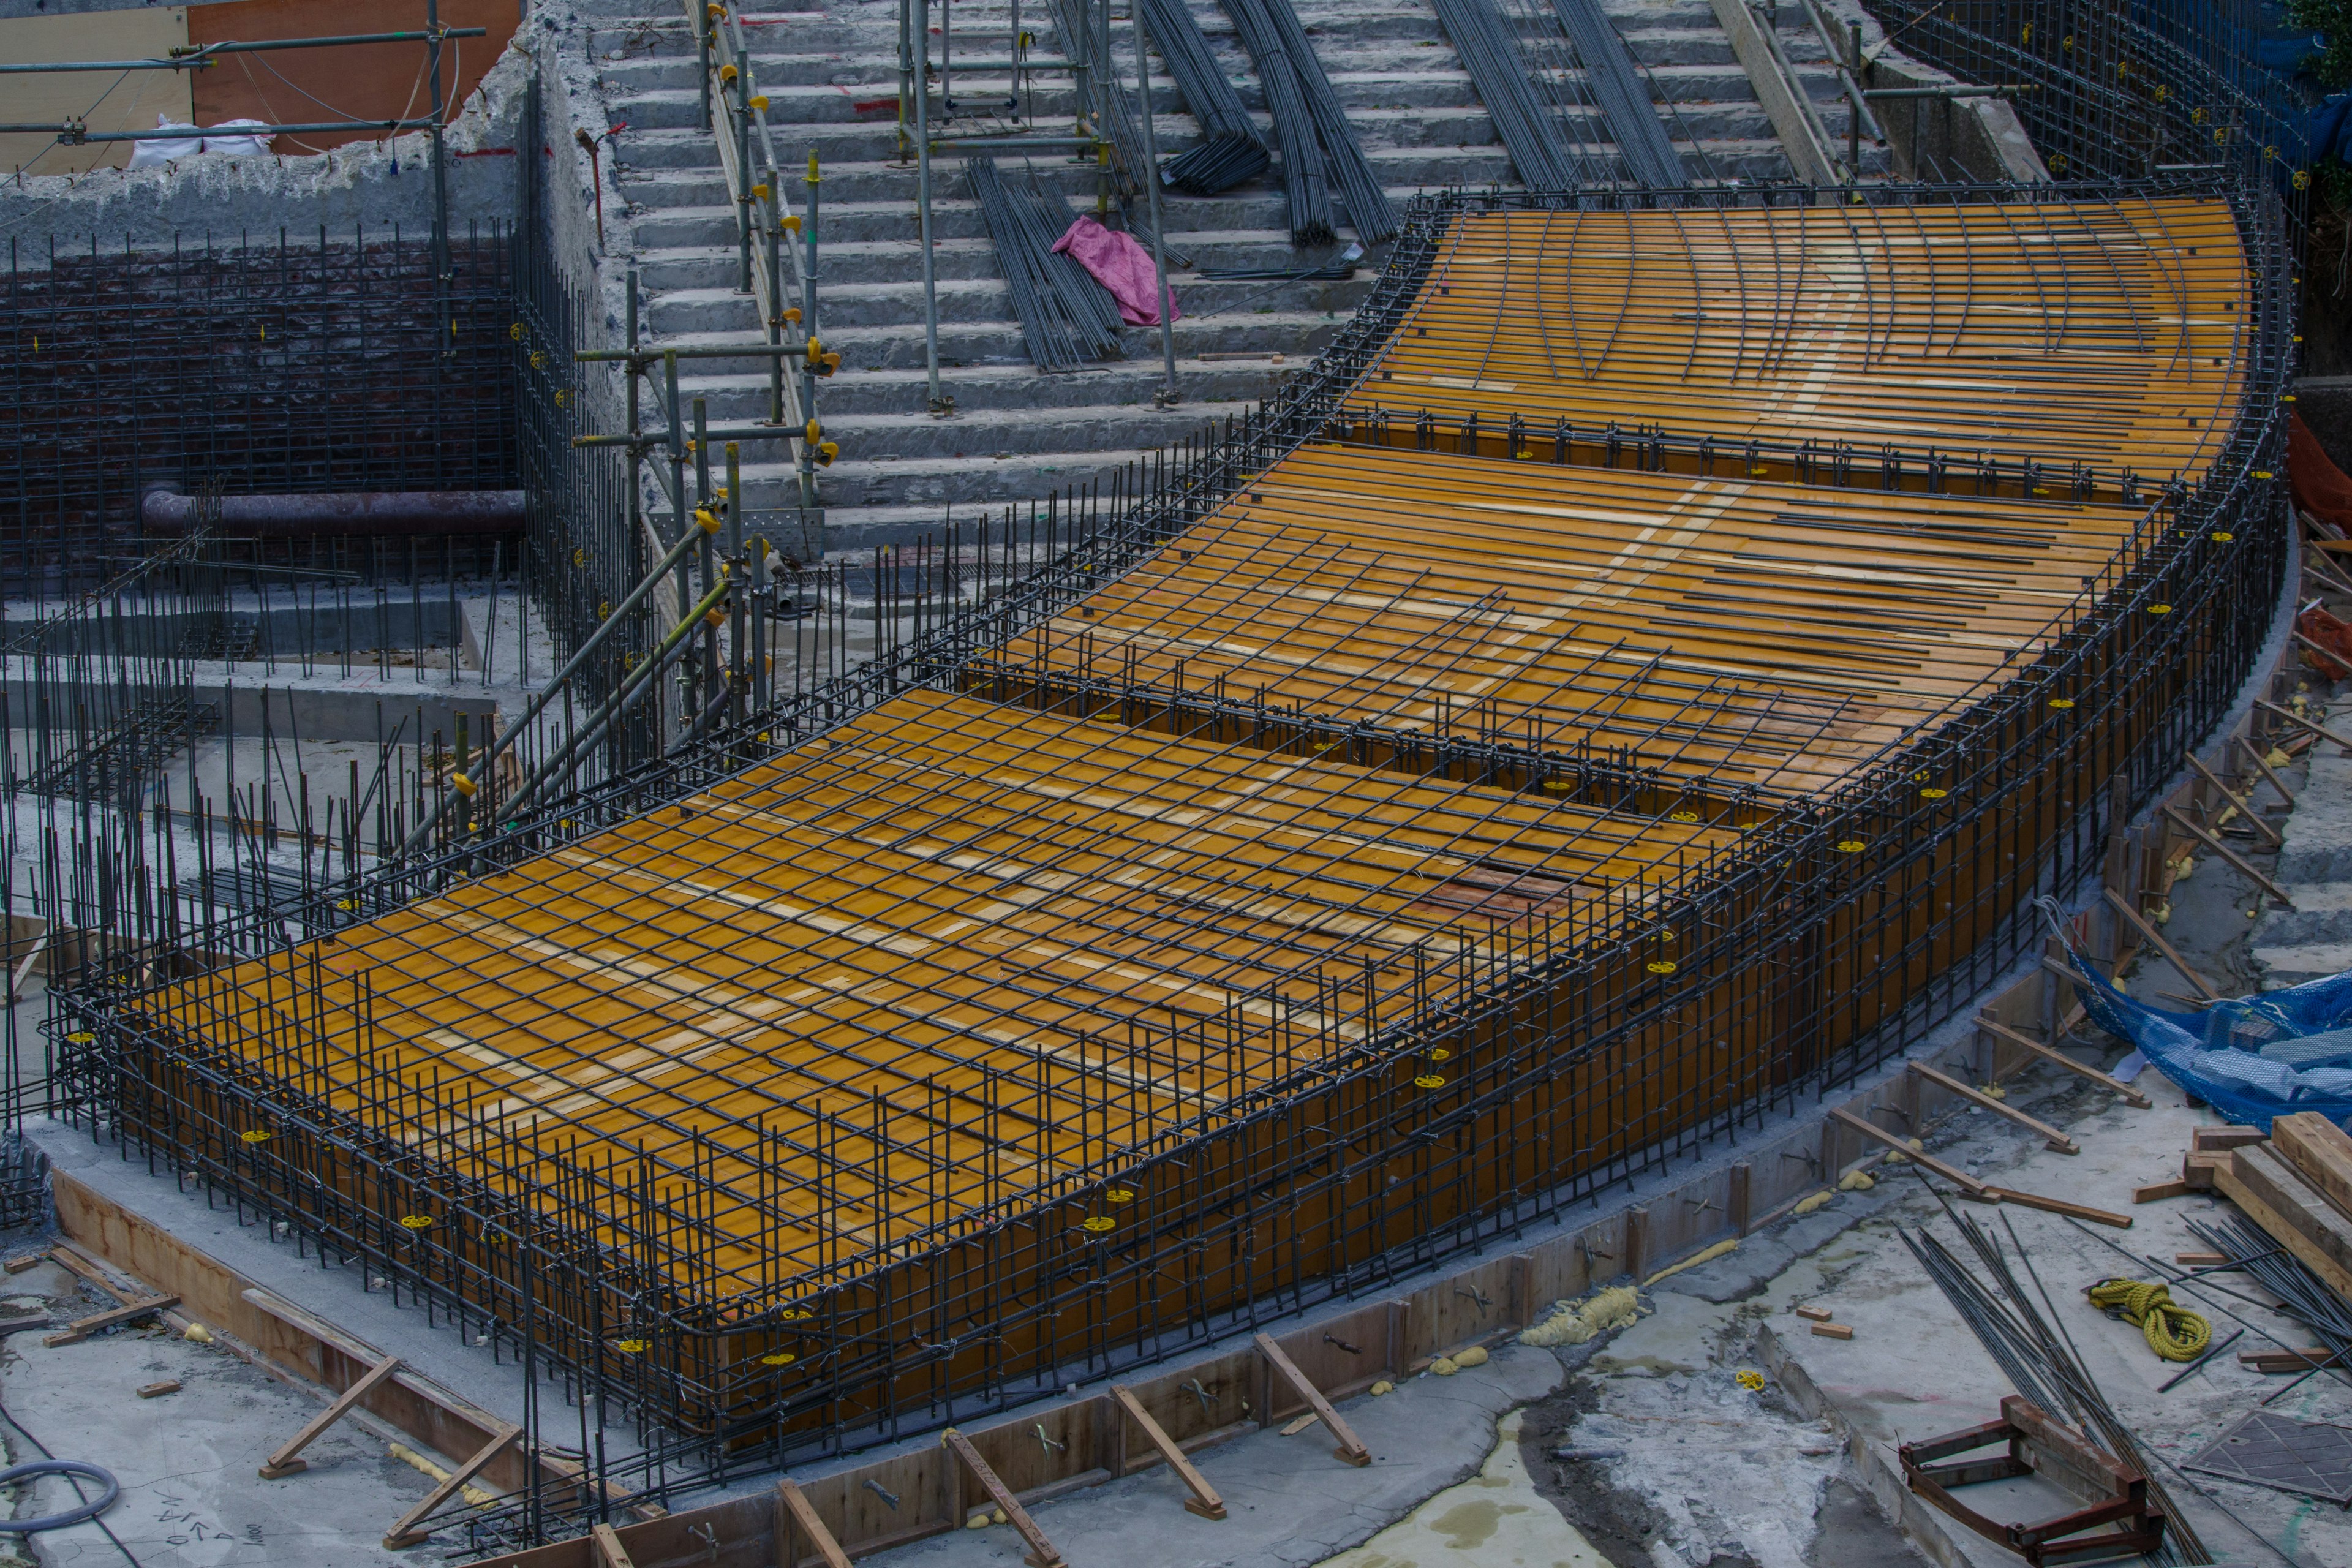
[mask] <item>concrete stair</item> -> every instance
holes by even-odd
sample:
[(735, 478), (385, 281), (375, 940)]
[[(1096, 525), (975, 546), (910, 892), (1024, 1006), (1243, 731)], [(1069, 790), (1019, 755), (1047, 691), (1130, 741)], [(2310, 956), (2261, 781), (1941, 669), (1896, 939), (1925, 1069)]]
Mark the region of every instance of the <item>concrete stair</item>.
[[(843, 455), (820, 479), (835, 549), (856, 552), (939, 528), (946, 511), (1019, 504), (1078, 482), (1266, 395), (1323, 348), (1375, 285), (1383, 246), (1347, 281), (1217, 282), (1201, 268), (1311, 267), (1327, 258), (1290, 247), (1279, 183), (1262, 180), (1207, 200), (1166, 193), (1171, 280), (1185, 317), (1176, 327), (1180, 406), (1153, 406), (1161, 378), (1157, 329), (1126, 330), (1127, 358), (1079, 374), (1041, 374), (1034, 369), (958, 158), (934, 162), (934, 227), (942, 386), (958, 411), (947, 419), (929, 416), (914, 165), (898, 162), (895, 111), (859, 105), (896, 97), (897, 0), (827, 0), (822, 10), (744, 15), (781, 160), (817, 153), (823, 168), (818, 320), (823, 339), (844, 355), (841, 373), (819, 385), (817, 410)], [(734, 220), (710, 133), (697, 127), (696, 52), (683, 16), (649, 0), (574, 0), (609, 123), (625, 126), (612, 154), (640, 275), (642, 321), (655, 344), (715, 345), (759, 339), (752, 299), (739, 292)], [(1420, 191), (1515, 184), (1507, 155), (1426, 0), (1293, 0), (1370, 160), (1399, 204)], [(1694, 180), (1785, 180), (1790, 167), (1706, 0), (1607, 0), (1635, 58), (1647, 69)], [(756, 419), (765, 412), (766, 373), (758, 361), (692, 361), (681, 389), (706, 398), (713, 423)], [(1781, 38), (1835, 135), (1843, 136), (1844, 108), (1821, 43), (1785, 6)], [(1246, 103), (1267, 124), (1255, 73), (1215, 0), (1189, 1)], [(973, 0), (955, 9), (959, 55), (1002, 58), (1006, 9)], [(1074, 103), (1066, 75), (1037, 73), (1022, 105), (1042, 132), (1066, 132)], [(1171, 79), (1154, 74), (1155, 132), (1164, 157), (1199, 139)], [(745, 500), (754, 510), (784, 504), (792, 488), (789, 469), (747, 450)], [(1033, 166), (1084, 212), (1097, 206), (1092, 166), (1041, 154)], [(1001, 106), (1012, 86), (1004, 75), (955, 76), (958, 100)], [(1022, 23), (1040, 34), (1039, 59), (1058, 58), (1043, 0), (1026, 0)], [(1012, 128), (986, 114), (961, 116), (951, 128), (978, 133)], [(1124, 15), (1113, 22), (1116, 58), (1133, 59)]]

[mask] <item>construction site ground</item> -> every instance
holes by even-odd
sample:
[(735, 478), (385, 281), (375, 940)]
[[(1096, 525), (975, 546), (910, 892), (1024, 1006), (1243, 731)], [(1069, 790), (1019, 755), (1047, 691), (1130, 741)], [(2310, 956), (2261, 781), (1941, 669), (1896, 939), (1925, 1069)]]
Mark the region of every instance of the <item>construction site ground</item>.
[[(1903, 1495), (1894, 1445), (1992, 1420), (2008, 1384), (1910, 1257), (1897, 1229), (1926, 1225), (1953, 1239), (1951, 1216), (1910, 1164), (1877, 1165), (1869, 1188), (1832, 1192), (1757, 1230), (1727, 1253), (1644, 1281), (1638, 1321), (1583, 1345), (1553, 1350), (1514, 1344), (1449, 1377), (1426, 1373), (1340, 1407), (1375, 1458), (1366, 1469), (1339, 1463), (1320, 1426), (1262, 1430), (1198, 1456), (1231, 1517), (1211, 1523), (1183, 1513), (1177, 1481), (1161, 1468), (1038, 1505), (1034, 1518), (1076, 1568), (1332, 1563), (1342, 1568), (1847, 1568), (1909, 1561), (1995, 1564), (2019, 1561)], [(10, 1463), (49, 1452), (108, 1466), (125, 1493), (104, 1521), (37, 1537), (20, 1562), (182, 1565), (459, 1561), (451, 1537), (395, 1555), (379, 1545), (383, 1527), (431, 1488), (433, 1463), (368, 1424), (344, 1424), (317, 1443), (303, 1475), (259, 1483), (254, 1470), (318, 1405), (224, 1348), (150, 1325), (49, 1348), (42, 1331), (114, 1303), (48, 1262), (0, 1281), (0, 1382)], [(2133, 1189), (2176, 1175), (2192, 1128), (2219, 1120), (2152, 1071), (2137, 1079), (2155, 1105), (2140, 1110), (2083, 1081), (2043, 1070), (2011, 1081), (2010, 1102), (2070, 1131), (2083, 1152), (2060, 1154), (1998, 1117), (1973, 1110), (1928, 1131), (1930, 1152), (2002, 1184), (2130, 1215), (2130, 1230), (2088, 1227), (2008, 1205), (1958, 1209), (2016, 1237), (2084, 1363), (2151, 1452), (2178, 1466), (2286, 1380), (2242, 1370), (2231, 1351), (2176, 1386), (2137, 1330), (2090, 1307), (2083, 1288), (2108, 1276), (2156, 1276), (2116, 1249), (2162, 1259), (2200, 1246), (2186, 1224), (2227, 1205), (2203, 1194), (2134, 1205)], [(2298, 980), (2335, 937), (2337, 864), (2352, 870), (2352, 761), (2328, 754), (2299, 761), (2284, 776), (2303, 796), (2279, 855), (2247, 853), (2297, 895), (2297, 911), (2266, 911), (2246, 879), (2211, 859), (2175, 884), (2166, 933), (2191, 966), (2229, 994)], [(234, 1218), (150, 1183), (185, 1212), (173, 1230), (251, 1273), (274, 1255), (273, 1288), (303, 1292), (356, 1335), (407, 1349), (485, 1404), (520, 1395), (513, 1370)], [(2165, 1480), (2221, 1563), (2352, 1563), (2352, 1520), (2307, 1498), (2168, 1470)], [(908, 1564), (1013, 1563), (1024, 1550), (1010, 1526), (982, 1522), (888, 1554)], [(2238, 1326), (2214, 1302), (2243, 1314), (2249, 1345), (2303, 1343), (2307, 1334), (2244, 1302), (2180, 1291), (2224, 1335)], [(117, 1185), (149, 1180), (68, 1128), (38, 1136), (55, 1158)], [(2352, 1421), (2352, 1387), (2320, 1375), (2286, 1393), (2272, 1408), (2305, 1419)], [(2158, 1002), (2187, 983), (2152, 956), (2126, 977), (2134, 994)], [(2059, 1500), (2024, 1481), (2008, 1500), (2021, 1518), (2064, 1511)], [(18, 1516), (65, 1507), (64, 1482), (21, 1488)], [(1799, 1306), (1826, 1307), (1853, 1339), (1816, 1337)], [(1969, 1500), (1999, 1515), (2003, 1486)], [(168, 1380), (177, 1391), (142, 1399), (139, 1388)]]

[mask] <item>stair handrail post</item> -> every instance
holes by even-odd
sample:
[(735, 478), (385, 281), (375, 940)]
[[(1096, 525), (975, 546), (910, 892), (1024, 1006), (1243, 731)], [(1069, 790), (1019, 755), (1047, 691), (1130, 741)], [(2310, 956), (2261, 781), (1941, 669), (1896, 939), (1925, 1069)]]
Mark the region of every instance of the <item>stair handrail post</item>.
[(1167, 276), (1163, 235), (1164, 222), (1146, 44), (1146, 29), (1140, 4), (1130, 5), (1139, 75), (1139, 91), (1147, 167), (1136, 173), (1147, 187), (1152, 232), (1152, 251), (1159, 297), (1165, 383), (1155, 401), (1161, 407), (1172, 407), (1179, 402), (1172, 334), (1172, 296)]

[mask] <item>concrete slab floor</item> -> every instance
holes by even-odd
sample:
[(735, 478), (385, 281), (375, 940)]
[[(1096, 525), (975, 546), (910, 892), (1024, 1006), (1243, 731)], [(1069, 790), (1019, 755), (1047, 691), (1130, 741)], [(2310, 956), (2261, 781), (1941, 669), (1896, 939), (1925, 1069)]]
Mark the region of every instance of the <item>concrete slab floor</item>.
[[(161, 1568), (337, 1568), (404, 1563), (427, 1568), (457, 1559), (432, 1542), (394, 1555), (379, 1545), (383, 1531), (432, 1489), (433, 1479), (394, 1456), (382, 1436), (352, 1423), (339, 1424), (306, 1449), (308, 1470), (278, 1481), (264, 1481), (255, 1473), (262, 1459), (317, 1414), (318, 1405), (215, 1345), (192, 1342), (165, 1329), (120, 1328), (70, 1346), (46, 1347), (41, 1331), (114, 1305), (53, 1264), (44, 1264), (0, 1281), (0, 1400), (6, 1411), (0, 1439), (11, 1465), (40, 1457), (26, 1433), (57, 1457), (89, 1459), (116, 1475), (122, 1497), (101, 1520), (28, 1538), (0, 1535), (0, 1563)], [(12, 1517), (53, 1513), (73, 1506), (72, 1482), (46, 1478), (18, 1491)], [(142, 1399), (136, 1390), (170, 1380), (177, 1391)]]

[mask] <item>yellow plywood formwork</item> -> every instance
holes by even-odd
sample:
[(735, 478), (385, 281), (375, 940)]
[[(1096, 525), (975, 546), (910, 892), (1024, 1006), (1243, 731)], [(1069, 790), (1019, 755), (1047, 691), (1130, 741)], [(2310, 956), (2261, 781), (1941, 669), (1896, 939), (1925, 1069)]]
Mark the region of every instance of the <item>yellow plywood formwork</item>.
[[(190, 73), (166, 69), (0, 74), (1, 117), (13, 123), (82, 123), (90, 132), (152, 132), (160, 121), (192, 124)], [(0, 19), (0, 63), (19, 64), (168, 58), (190, 41), (184, 6)], [(97, 167), (127, 167), (134, 143), (123, 142), (62, 143), (51, 136), (15, 133), (0, 135), (0, 172), (37, 175), (79, 174)]]
[[(1499, 928), (1533, 921), (1580, 944), (1638, 922), (1654, 886), (1676, 884), (1733, 841), (1717, 828), (1605, 816), (1555, 803), (1062, 719), (919, 691), (844, 725), (824, 742), (662, 812), (353, 929), (299, 964), (261, 961), (163, 992), (158, 1013), (247, 1065), (308, 1078), (327, 1103), (445, 1168), (499, 1185), (511, 1137), (529, 1133), (589, 1173), (613, 1239), (646, 1227), (637, 1174), (698, 1183), (714, 1247), (665, 1259), (676, 1288), (726, 1310), (764, 1310), (870, 1267), (908, 1237), (1012, 1205), (1034, 1206), (1199, 1121), (1204, 1112), (1375, 1037), (1387, 1015), (1443, 1005)], [(309, 1057), (288, 1059), (286, 1037), (299, 1028)]]
[(1987, 501), (1540, 465), (1378, 447), (1305, 447), (1250, 481), (1225, 507), (1119, 581), (1010, 645), (1009, 660), (1118, 681), (1221, 687), (1231, 697), (1415, 731), (1503, 733), (1544, 752), (1607, 748), (1640, 766), (1790, 795), (1823, 788), (2039, 658), (2095, 600), (2084, 590), (2142, 520), (2137, 508)]
[(1414, 415), (1481, 418), (1485, 447), (1505, 456), (1504, 424), (1517, 415), (1535, 451), (1549, 451), (1556, 421), (1569, 420), (1587, 447), (1612, 424), (1626, 436), (1653, 427), (1728, 445), (1849, 444), (1874, 464), (1882, 447), (1969, 465), (1984, 458), (2064, 471), (2080, 462), (2113, 487), (2123, 470), (2158, 480), (2196, 473), (2224, 444), (2239, 415), (2255, 338), (2245, 255), (2231, 211), (2222, 201), (2125, 195), (2062, 205), (1863, 205), (1471, 213), (1455, 222), (1403, 324), (1346, 403), (1350, 416), (1397, 415), (1390, 438), (1410, 442)]
[[(1436, 1255), (1573, 1181), (1591, 1192), (1772, 1094), (1815, 1086), (2015, 934), (2057, 855), (2079, 862), (2110, 778), (2160, 753), (2190, 696), (2209, 710), (2260, 637), (2260, 495), (2237, 480), (2222, 522), (2195, 486), (2221, 458), (2250, 469), (2276, 409), (2247, 418), (2252, 300), (2232, 210), (2188, 196), (1850, 207), (1843, 192), (1808, 205), (1457, 213), (1400, 267), (1419, 284), (1360, 378), (1243, 465), (1229, 446), (1156, 502), (1139, 562), (1058, 614), (942, 654), (887, 700), (713, 787), (541, 854), (488, 837), (470, 874), (395, 909), (353, 902), (336, 934), (147, 986), (112, 1021), (124, 1123), (505, 1322), (529, 1310), (566, 1366), (698, 1434), (788, 1445), (1197, 1336), (1250, 1302)], [(1801, 444), (1902, 453), (1882, 468), (1798, 454)], [(1097, 540), (1058, 568), (1092, 584), (1114, 546)], [(1680, 431), (1682, 447), (1610, 438), (1610, 424)]]

